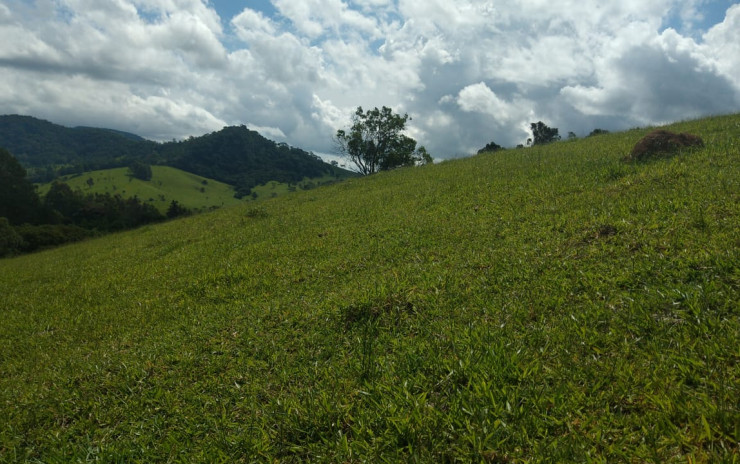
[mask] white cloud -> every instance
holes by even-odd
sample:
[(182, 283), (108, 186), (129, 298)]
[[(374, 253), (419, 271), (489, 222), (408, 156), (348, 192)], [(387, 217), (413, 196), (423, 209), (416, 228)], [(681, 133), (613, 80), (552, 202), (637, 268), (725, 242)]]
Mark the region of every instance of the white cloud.
[(437, 158), (472, 152), (492, 140), (509, 147), (526, 139), (529, 123), (542, 120), (562, 132), (587, 133), (595, 127), (613, 129), (736, 110), (740, 105), (740, 5), (730, 6), (723, 22), (701, 32), (705, 0), (625, 0), (617, 2), (563, 0), (555, 6), (547, 0), (273, 0), (275, 17), (246, 7), (226, 25), (208, 1), (204, 0), (0, 0), (0, 108), (9, 113), (24, 113), (71, 125), (103, 125), (163, 140), (203, 134), (229, 124), (245, 124), (292, 145), (323, 153), (332, 152), (331, 135), (346, 125), (355, 107), (391, 106), (396, 112), (412, 114), (408, 131)]
[(378, 32), (375, 19), (350, 8), (347, 4), (340, 0), (305, 0), (301, 1), (289, 0), (274, 0), (273, 3), (280, 13), (293, 23), (298, 32), (305, 34), (312, 39), (327, 33), (357, 32), (375, 37)]
[(641, 124), (659, 123), (713, 113), (730, 112), (737, 109), (739, 92), (737, 87), (717, 71), (715, 66), (692, 39), (680, 36), (675, 30), (668, 29), (648, 43), (633, 46), (613, 55), (598, 71), (599, 79), (598, 85), (592, 86), (577, 85), (564, 87), (561, 92), (580, 113), (588, 115), (615, 116)]
[(275, 35), (277, 27), (271, 19), (266, 17), (260, 12), (248, 8), (232, 19), (231, 23), (235, 26), (238, 35), (244, 40), (248, 42), (255, 37)]
[(483, 81), (477, 84), (470, 85), (461, 90), (458, 96), (457, 103), (463, 111), (470, 112), (478, 112), (492, 116), (496, 120), (505, 123), (509, 121), (520, 106), (521, 102), (515, 105), (506, 102), (500, 99)]
[(730, 7), (727, 11), (725, 20), (712, 28), (703, 36), (702, 53), (710, 59), (722, 74), (729, 79), (733, 80), (736, 86), (740, 88), (740, 52), (740, 3)]

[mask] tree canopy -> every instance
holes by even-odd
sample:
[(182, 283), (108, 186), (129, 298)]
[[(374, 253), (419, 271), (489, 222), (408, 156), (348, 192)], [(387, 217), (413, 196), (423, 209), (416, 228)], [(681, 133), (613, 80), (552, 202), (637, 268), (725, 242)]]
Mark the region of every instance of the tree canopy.
[(150, 165), (140, 162), (142, 161), (135, 160), (128, 167), (130, 176), (144, 181), (149, 181), (152, 177), (152, 170)]
[(609, 131), (604, 129), (597, 128), (590, 132), (588, 136), (595, 136), (609, 133)]
[(375, 108), (366, 112), (359, 106), (352, 117), (352, 127), (347, 131), (341, 129), (336, 132), (335, 141), (338, 152), (349, 159), (363, 175), (371, 174), (379, 171), (392, 169), (398, 167), (429, 163), (433, 160), (424, 147), (415, 148), (417, 141), (403, 134), (406, 123), (410, 118), (407, 114), (401, 115), (393, 113), (392, 109), (385, 106), (381, 109)]
[(504, 149), (503, 147), (497, 144), (493, 141), (491, 141), (482, 148), (476, 152), (479, 154), (487, 152), (493, 152), (498, 151)]
[(546, 125), (541, 121), (535, 123), (531, 123), (531, 128), (533, 135), (533, 145), (540, 145), (550, 143), (561, 139), (560, 135), (558, 133), (558, 128), (551, 128)]
[(5, 217), (12, 224), (20, 224), (24, 222), (36, 222), (39, 204), (38, 196), (33, 185), (26, 177), (26, 171), (11, 153), (0, 147), (0, 217)]
[(125, 199), (117, 195), (103, 194), (84, 194), (78, 190), (72, 190), (66, 183), (54, 182), (42, 202), (34, 186), (26, 177), (26, 171), (14, 156), (4, 149), (0, 147), (0, 257), (39, 249), (85, 238), (97, 233), (127, 229), (166, 219), (153, 206), (145, 203), (135, 197)]

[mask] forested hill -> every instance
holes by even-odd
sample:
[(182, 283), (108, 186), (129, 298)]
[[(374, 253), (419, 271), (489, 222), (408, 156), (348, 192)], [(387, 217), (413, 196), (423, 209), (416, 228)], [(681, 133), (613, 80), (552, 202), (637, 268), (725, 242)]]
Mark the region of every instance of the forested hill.
[(0, 147), (5, 148), (29, 171), (29, 175), (35, 180), (49, 180), (61, 170), (65, 173), (123, 166), (135, 159), (144, 159), (156, 152), (158, 144), (131, 134), (112, 130), (86, 127), (69, 128), (29, 116), (13, 115), (0, 116)]
[(331, 175), (340, 178), (351, 176), (350, 172), (325, 163), (317, 156), (298, 148), (269, 140), (244, 126), (226, 127), (219, 131), (186, 140), (161, 143), (146, 140), (136, 135), (113, 130), (84, 127), (69, 128), (28, 116), (7, 115), (0, 117), (0, 147), (7, 149), (28, 171), (30, 179), (37, 182), (47, 182), (59, 175), (126, 166), (134, 161), (176, 167), (192, 173), (224, 182), (234, 186), (240, 195), (247, 195), (252, 187), (272, 181), (297, 182), (303, 179)]
[(272, 181), (287, 182), (299, 182), (305, 177), (311, 178), (332, 175), (339, 177), (346, 177), (353, 174), (324, 162), (316, 155), (283, 143), (276, 143), (243, 126), (230, 126), (216, 132), (182, 142), (171, 142), (163, 145), (162, 150), (167, 164), (174, 167), (235, 186), (238, 195), (247, 195), (252, 187)]

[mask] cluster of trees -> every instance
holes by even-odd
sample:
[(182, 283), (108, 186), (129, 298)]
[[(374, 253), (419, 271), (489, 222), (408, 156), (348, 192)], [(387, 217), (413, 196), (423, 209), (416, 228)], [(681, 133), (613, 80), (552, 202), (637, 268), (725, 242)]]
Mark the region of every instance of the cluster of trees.
[[(352, 125), (348, 130), (342, 129), (338, 130), (334, 138), (337, 152), (351, 162), (361, 174), (365, 175), (404, 166), (424, 165), (433, 161), (423, 146), (416, 148), (416, 141), (404, 134), (406, 122), (410, 119), (407, 114), (402, 115), (396, 114), (389, 108), (385, 106), (381, 109), (375, 108), (366, 112), (359, 106), (352, 117)], [(551, 128), (541, 121), (531, 124), (532, 137), (527, 140), (527, 146), (543, 145), (561, 140), (558, 128)], [(492, 141), (476, 153), (502, 151), (503, 147)], [(603, 134), (609, 132), (602, 129), (595, 129), (588, 136)], [(568, 132), (568, 139), (578, 138), (574, 132)], [(523, 148), (524, 144), (516, 147)]]
[[(535, 123), (531, 123), (530, 126), (533, 136), (527, 139), (527, 146), (533, 146), (546, 144), (561, 140), (558, 128), (551, 128), (541, 121)], [(480, 154), (486, 152), (495, 152), (504, 148), (492, 141), (482, 148), (476, 153)], [(594, 136), (609, 133), (608, 130), (596, 128), (588, 136)], [(577, 135), (573, 132), (568, 132), (567, 138), (570, 140), (576, 139)], [(524, 144), (519, 144), (516, 148), (524, 148)]]
[(541, 145), (551, 143), (560, 140), (561, 138), (558, 132), (558, 128), (551, 128), (541, 121), (535, 123), (531, 123), (531, 130), (534, 137), (527, 140), (528, 145)]
[(151, 165), (142, 162), (138, 160), (134, 160), (129, 166), (129, 174), (131, 177), (145, 181), (151, 180), (152, 176), (152, 172)]
[(478, 151), (477, 154), (480, 154), (486, 152), (493, 152), (498, 151), (503, 149), (505, 148), (501, 146), (492, 141), (491, 141)]
[[(86, 194), (71, 189), (67, 184), (56, 181), (42, 199), (26, 176), (26, 171), (7, 150), (0, 148), (0, 256), (27, 252), (78, 240), (102, 233), (133, 228), (144, 224), (161, 221), (166, 218), (154, 206), (144, 203), (135, 197), (125, 199), (118, 195), (102, 194)], [(188, 210), (173, 201), (167, 213), (168, 218), (190, 213)]]

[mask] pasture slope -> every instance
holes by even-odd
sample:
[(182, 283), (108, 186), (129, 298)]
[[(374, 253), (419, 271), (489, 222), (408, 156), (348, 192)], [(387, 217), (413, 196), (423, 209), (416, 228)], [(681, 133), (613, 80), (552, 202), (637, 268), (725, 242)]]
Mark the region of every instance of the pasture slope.
[(738, 462), (740, 456), (740, 114), (672, 124), (668, 129), (701, 135), (706, 148), (638, 165), (620, 162), (647, 128), (389, 172), (258, 203), (249, 203), (0, 262), (0, 462)]
[[(63, 176), (56, 180), (67, 184), (74, 190), (78, 190), (86, 194), (106, 193), (127, 198), (137, 197), (142, 201), (156, 207), (162, 214), (166, 213), (173, 199), (186, 208), (200, 212), (227, 206), (231, 206), (255, 200), (270, 199), (300, 190), (308, 190), (319, 185), (333, 183), (339, 181), (336, 177), (329, 175), (313, 178), (305, 178), (301, 181), (291, 185), (274, 181), (253, 187), (254, 197), (248, 196), (241, 200), (234, 197), (235, 189), (230, 185), (171, 167), (151, 165), (152, 178), (146, 181), (131, 177), (128, 168), (113, 168)], [(43, 197), (49, 190), (53, 182), (39, 185), (38, 192)]]
[[(190, 209), (198, 210), (235, 205), (241, 203), (234, 195), (234, 187), (168, 166), (152, 166), (152, 178), (146, 181), (131, 177), (128, 168), (114, 168), (64, 176), (56, 180), (69, 184), (72, 189), (92, 194), (96, 193), (118, 195), (124, 198), (138, 197), (141, 201), (156, 207), (161, 213), (165, 213), (173, 200)], [(52, 183), (39, 185), (39, 194), (43, 197), (49, 190)]]

